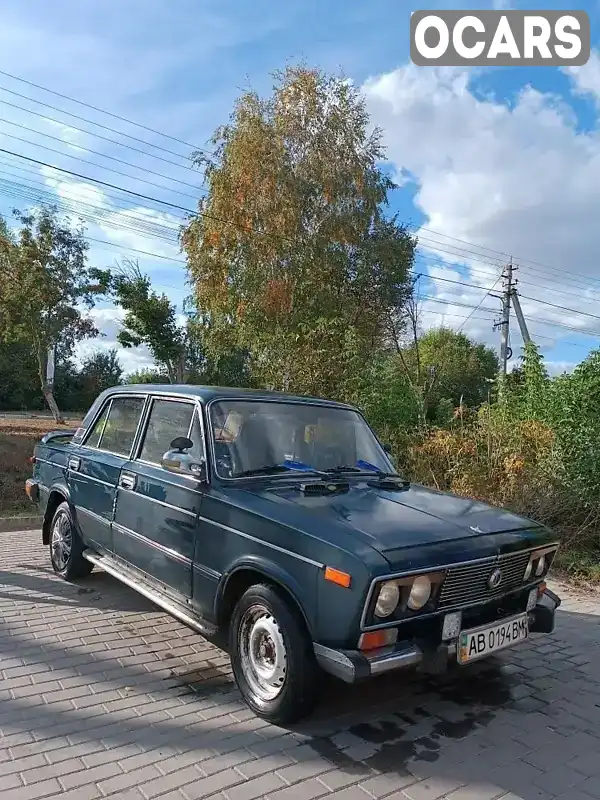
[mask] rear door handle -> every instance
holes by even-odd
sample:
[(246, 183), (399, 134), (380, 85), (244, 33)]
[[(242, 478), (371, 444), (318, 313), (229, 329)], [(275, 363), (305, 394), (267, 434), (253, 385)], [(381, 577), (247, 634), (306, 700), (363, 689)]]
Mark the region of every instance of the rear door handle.
[(120, 487), (130, 490), (134, 490), (136, 483), (136, 475), (129, 473), (122, 473), (120, 480)]
[(73, 471), (77, 471), (80, 467), (81, 461), (80, 459), (75, 457), (71, 457), (68, 461), (68, 469)]

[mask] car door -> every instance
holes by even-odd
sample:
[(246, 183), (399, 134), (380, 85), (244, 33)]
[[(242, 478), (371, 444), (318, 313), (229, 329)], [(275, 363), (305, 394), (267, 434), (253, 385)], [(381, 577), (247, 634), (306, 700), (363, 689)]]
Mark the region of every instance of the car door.
[(188, 602), (192, 594), (192, 563), (194, 555), (195, 538), (202, 495), (199, 482), (191, 477), (170, 472), (161, 466), (162, 458), (175, 437), (190, 437), (194, 443), (193, 456), (204, 457), (204, 449), (195, 400), (154, 396), (151, 401), (134, 459), (123, 465), (118, 487), (114, 523), (114, 541), (115, 553), (156, 581), (177, 600)]
[(123, 464), (129, 459), (145, 401), (144, 395), (115, 395), (107, 399), (80, 446), (75, 448), (69, 457), (67, 479), (78, 523), (85, 539), (101, 549), (113, 551), (112, 522), (116, 488)]

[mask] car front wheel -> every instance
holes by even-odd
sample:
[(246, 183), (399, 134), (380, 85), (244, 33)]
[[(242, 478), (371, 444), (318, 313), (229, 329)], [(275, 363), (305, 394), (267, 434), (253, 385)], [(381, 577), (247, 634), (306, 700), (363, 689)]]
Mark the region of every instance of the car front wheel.
[(250, 587), (240, 599), (234, 611), (230, 629), (230, 650), (233, 670), (236, 682), (247, 704), (259, 716), (275, 724), (289, 724), (309, 714), (317, 701), (318, 671), (311, 640), (300, 615), (277, 589), (269, 585), (260, 584)]
[(78, 532), (68, 502), (63, 502), (57, 508), (51, 523), (50, 538), (50, 555), (53, 568), (56, 573), (65, 580), (70, 581), (87, 576), (93, 570), (93, 564), (83, 557), (84, 546)]

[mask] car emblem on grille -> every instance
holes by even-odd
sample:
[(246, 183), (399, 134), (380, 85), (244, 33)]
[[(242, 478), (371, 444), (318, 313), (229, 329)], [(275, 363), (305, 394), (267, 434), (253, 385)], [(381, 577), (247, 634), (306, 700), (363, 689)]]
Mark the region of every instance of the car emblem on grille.
[(489, 577), (487, 583), (489, 588), (492, 589), (498, 588), (502, 580), (502, 574), (501, 569), (497, 568), (492, 571)]

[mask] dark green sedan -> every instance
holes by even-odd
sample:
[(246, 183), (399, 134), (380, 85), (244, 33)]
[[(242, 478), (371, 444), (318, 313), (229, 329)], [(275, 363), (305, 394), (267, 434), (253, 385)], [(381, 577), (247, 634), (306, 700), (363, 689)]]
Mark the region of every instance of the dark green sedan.
[(551, 633), (560, 599), (546, 588), (545, 579), (559, 545), (551, 532), (533, 521), (475, 502), (407, 483), (396, 471), (387, 452), (357, 409), (326, 400), (255, 391), (192, 386), (142, 385), (113, 388), (99, 395), (77, 431), (48, 433), (35, 448), (33, 474), (25, 489), (43, 513), (43, 535), (55, 572), (66, 580), (82, 579), (97, 565), (207, 637), (226, 629), (235, 679), (248, 705), (259, 715), (275, 723), (289, 723), (309, 713), (317, 701), (321, 669), (349, 683), (410, 666), (437, 673), (453, 662), (464, 666), (526, 640), (532, 632)]

